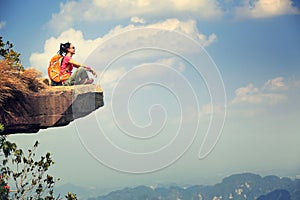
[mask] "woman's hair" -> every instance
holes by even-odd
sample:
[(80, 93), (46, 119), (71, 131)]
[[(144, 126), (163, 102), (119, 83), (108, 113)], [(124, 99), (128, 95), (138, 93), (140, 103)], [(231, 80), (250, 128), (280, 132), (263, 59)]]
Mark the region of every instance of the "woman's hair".
[(67, 53), (69, 46), (70, 48), (71, 43), (70, 42), (66, 42), (66, 43), (63, 44), (63, 43), (60, 44), (60, 48), (58, 52), (58, 54), (62, 55), (60, 56), (65, 56)]

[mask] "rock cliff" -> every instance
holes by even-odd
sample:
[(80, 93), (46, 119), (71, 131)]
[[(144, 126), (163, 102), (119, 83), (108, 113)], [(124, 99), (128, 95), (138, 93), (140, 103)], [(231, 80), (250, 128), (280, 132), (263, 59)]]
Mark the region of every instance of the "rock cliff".
[[(0, 81), (0, 134), (31, 133), (36, 133), (41, 129), (45, 129), (50, 127), (65, 126), (74, 120), (87, 115), (104, 105), (103, 98), (103, 91), (99, 85), (54, 86), (49, 86), (49, 79), (45, 78), (40, 78), (42, 73), (33, 68), (26, 69), (22, 70), (12, 66), (12, 63), (6, 60), (0, 61), (0, 72), (1, 76)], [(4, 131), (2, 130), (4, 126)]]
[(36, 92), (24, 95), (6, 102), (6, 110), (0, 109), (0, 121), (4, 126), (4, 131), (0, 134), (30, 133), (36, 133), (41, 129), (45, 129), (51, 127), (65, 126), (74, 120), (87, 115), (104, 105), (103, 98), (103, 91), (99, 85), (79, 85), (75, 86), (63, 86), (47, 87)]

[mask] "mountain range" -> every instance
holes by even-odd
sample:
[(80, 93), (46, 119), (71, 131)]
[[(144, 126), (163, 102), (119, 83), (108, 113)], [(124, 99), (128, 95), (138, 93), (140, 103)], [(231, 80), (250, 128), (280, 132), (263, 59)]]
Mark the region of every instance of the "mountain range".
[(126, 188), (114, 191), (108, 194), (94, 198), (90, 198), (87, 200), (300, 200), (300, 179), (292, 179), (284, 177), (283, 178), (273, 175), (262, 177), (260, 175), (249, 173), (244, 173), (242, 174), (234, 174), (223, 179), (222, 182), (214, 185), (197, 185), (186, 187), (173, 186), (167, 187), (154, 187), (141, 185), (133, 188)]

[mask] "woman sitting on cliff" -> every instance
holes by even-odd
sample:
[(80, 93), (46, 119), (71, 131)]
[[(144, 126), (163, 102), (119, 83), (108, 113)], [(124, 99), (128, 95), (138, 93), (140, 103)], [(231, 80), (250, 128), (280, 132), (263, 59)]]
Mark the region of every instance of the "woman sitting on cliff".
[[(88, 84), (92, 84), (94, 80), (88, 76), (87, 71), (91, 72), (95, 77), (97, 76), (94, 70), (90, 67), (79, 63), (73, 60), (72, 57), (75, 53), (75, 46), (69, 42), (62, 44), (61, 42), (60, 46), (60, 49), (58, 53), (62, 56), (63, 56), (63, 58), (60, 70), (61, 75), (62, 74), (67, 74), (70, 76), (67, 80), (62, 82), (62, 85), (68, 86), (69, 85)], [(73, 73), (72, 74), (73, 67), (77, 68), (77, 70)]]

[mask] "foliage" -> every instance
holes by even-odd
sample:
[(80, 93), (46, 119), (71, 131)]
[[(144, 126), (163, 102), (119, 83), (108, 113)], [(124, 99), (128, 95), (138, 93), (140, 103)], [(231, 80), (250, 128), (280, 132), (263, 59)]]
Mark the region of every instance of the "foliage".
[(0, 196), (1, 200), (5, 200), (8, 199), (9, 190), (9, 186), (8, 185), (5, 181), (1, 175), (0, 176)]
[[(50, 200), (59, 199), (59, 197), (55, 198), (54, 195), (54, 189), (55, 183), (60, 179), (56, 179), (52, 176), (46, 173), (49, 169), (54, 163), (51, 156), (49, 152), (44, 155), (39, 158), (41, 159), (36, 159), (36, 154), (35, 152), (39, 144), (37, 140), (32, 148), (28, 149), (28, 153), (26, 153), (21, 149), (18, 148), (16, 144), (7, 140), (5, 136), (0, 136), (0, 155), (1, 159), (0, 166), (1, 173), (0, 180), (0, 199), (3, 200), (13, 198), (13, 199), (40, 200)], [(70, 193), (65, 197), (69, 200), (77, 200), (76, 195)], [(10, 183), (10, 186), (7, 184)]]
[(10, 63), (10, 65), (19, 70), (24, 70), (24, 68), (21, 63), (20, 58), (20, 56), (21, 54), (13, 50), (13, 44), (8, 41), (4, 42), (2, 36), (0, 36), (0, 56), (6, 60)]
[(10, 181), (14, 182), (14, 190), (9, 190), (12, 192), (15, 199), (26, 199), (26, 197), (30, 197), (30, 199), (40, 199), (43, 197), (49, 200), (54, 199), (53, 194), (53, 189), (56, 181), (53, 177), (46, 173), (51, 165), (55, 164), (54, 163), (49, 152), (44, 156), (37, 160), (34, 160), (35, 155), (35, 151), (39, 144), (38, 142), (35, 142), (33, 148), (28, 150), (27, 156), (22, 149), (18, 149), (16, 144), (9, 141), (3, 136), (1, 138), (0, 150), (3, 152), (2, 158), (3, 157), (1, 164), (1, 172), (3, 180)]
[(4, 131), (4, 125), (0, 123), (0, 133)]
[(66, 200), (77, 200), (76, 194), (70, 193), (70, 192), (66, 195), (68, 196), (64, 196), (68, 199)]

